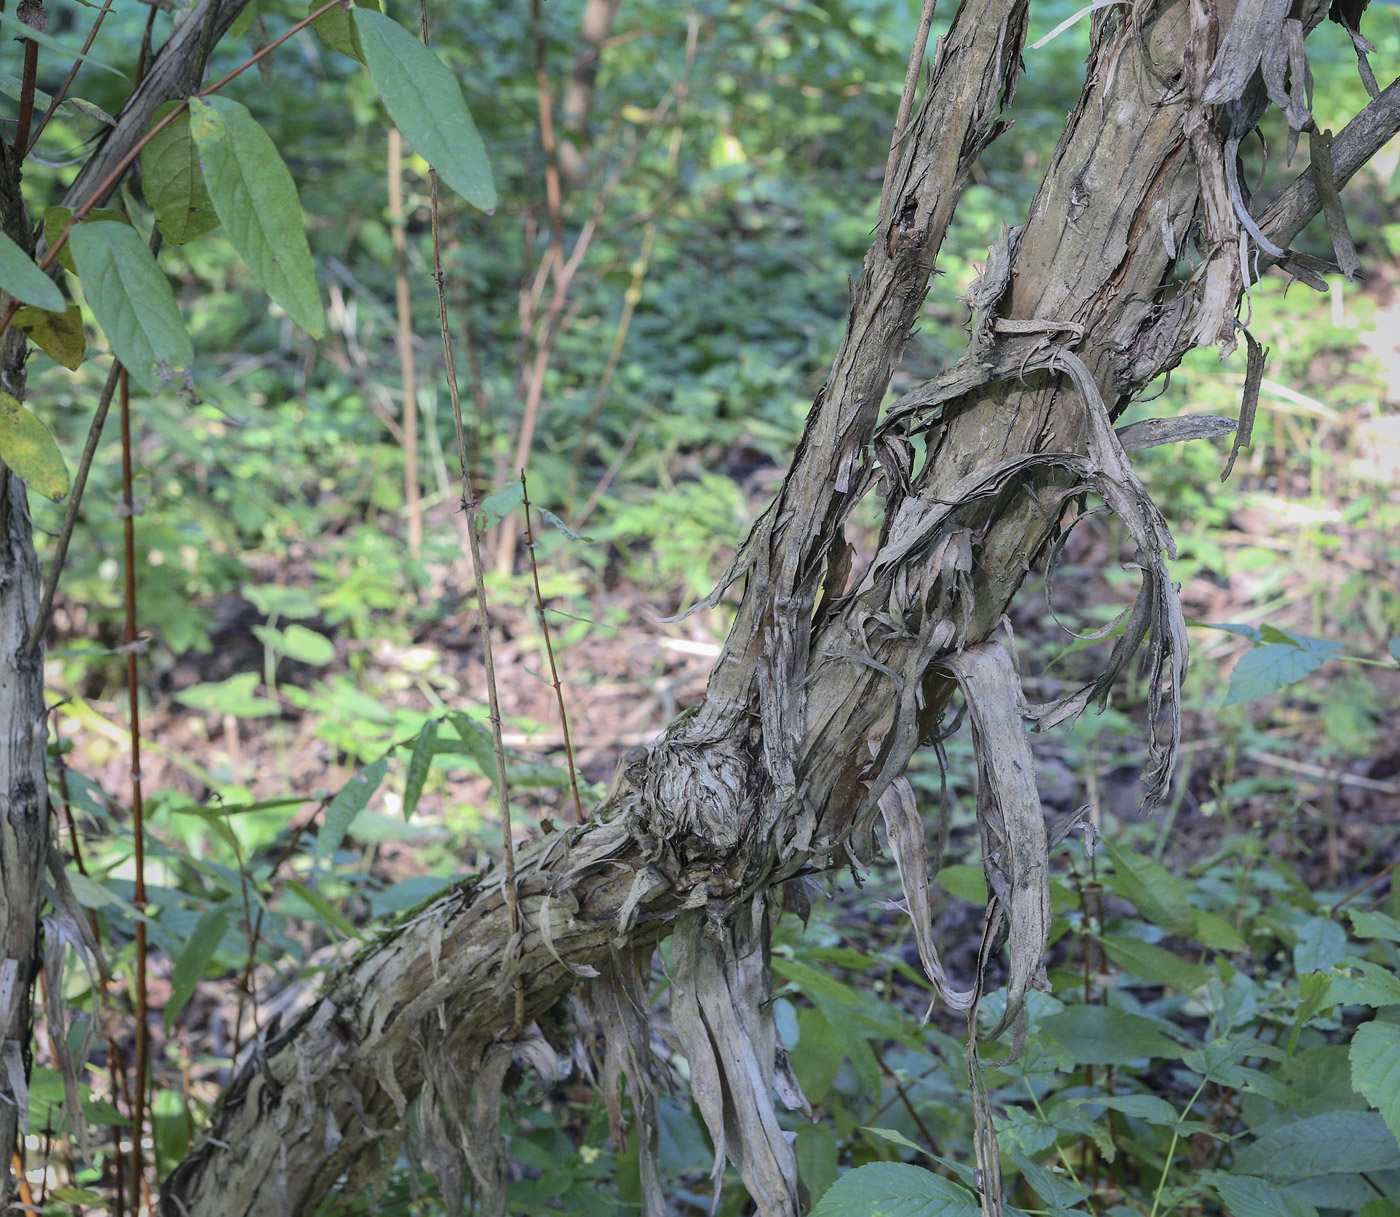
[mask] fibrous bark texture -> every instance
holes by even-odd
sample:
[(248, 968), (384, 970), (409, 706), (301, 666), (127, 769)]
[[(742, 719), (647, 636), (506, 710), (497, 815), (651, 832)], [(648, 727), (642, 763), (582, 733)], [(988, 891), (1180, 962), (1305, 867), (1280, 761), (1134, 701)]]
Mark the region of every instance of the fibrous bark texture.
[[(1026, 0), (964, 0), (937, 51), (851, 301), (846, 333), (784, 482), (715, 594), (745, 579), (740, 611), (702, 704), (680, 718), (654, 747), (628, 757), (616, 795), (585, 824), (531, 844), (517, 860), (520, 932), (512, 933), (501, 873), (468, 880), (358, 953), (295, 1024), (261, 1042), (222, 1098), (210, 1129), (162, 1189), (166, 1215), (309, 1214), (335, 1186), (354, 1192), (385, 1176), (418, 1106), (418, 1136), (451, 1204), (470, 1191), (484, 1217), (503, 1214), (509, 1166), (497, 1130), (501, 1082), (514, 1059), (551, 1074), (557, 1059), (534, 1021), (572, 990), (603, 1037), (599, 1076), (616, 1127), (625, 1077), (645, 1147), (654, 1143), (642, 972), (657, 940), (675, 935), (672, 1017), (718, 1157), (734, 1161), (763, 1217), (796, 1217), (805, 1199), (774, 1105), (805, 1106), (773, 1031), (767, 945), (771, 918), (810, 872), (871, 858), (876, 817), (883, 815), (915, 917), (927, 917), (927, 862), (917, 809), (902, 773), (959, 688), (969, 704), (979, 760), (979, 812), (990, 895), (983, 956), (1004, 937), (1010, 962), (1005, 1025), (1017, 1029), (1048, 926), (1045, 836), (1023, 723), (1054, 724), (1105, 695), (1116, 673), (1144, 646), (1152, 675), (1148, 798), (1166, 788), (1178, 735), (1175, 701), (1185, 669), (1184, 629), (1166, 566), (1171, 534), (1132, 470), (1129, 452), (1161, 437), (1116, 433), (1111, 423), (1132, 397), (1197, 342), (1234, 343), (1237, 300), (1259, 264), (1282, 255), (1300, 225), (1400, 124), (1394, 85), (1328, 147), (1334, 177), (1305, 179), (1257, 221), (1240, 191), (1234, 156), (1268, 103), (1283, 106), (1295, 131), (1310, 130), (1303, 38), (1327, 0), (1303, 0), (1294, 11), (1250, 0), (1148, 0), (1096, 11), (1086, 84), (1028, 216), (998, 242), (968, 300), (977, 317), (965, 356), (880, 413), (892, 374), (917, 317), (963, 182), (979, 154), (1000, 132), (1019, 68), (1027, 17)], [(1032, 561), (1058, 529), (1065, 503), (1093, 492), (1122, 518), (1135, 544), (1144, 585), (1102, 678), (1053, 706), (1025, 707), (998, 624)], [(884, 515), (878, 550), (854, 579), (843, 526), (862, 496), (878, 495)], [(945, 977), (927, 924), (916, 926), (923, 963), (950, 1006), (968, 1011), (975, 1053), (981, 977), (958, 989)], [(1000, 1211), (994, 1140), (978, 1135), (985, 1212)], [(641, 1171), (649, 1217), (665, 1211), (659, 1181), (645, 1151)]]
[[(40, 956), (39, 927), (48, 843), (48, 809), (44, 771), (45, 727), (41, 654), (28, 648), (29, 633), (38, 614), (39, 574), (25, 489), (19, 478), (0, 461), (0, 1155), (0, 1211), (6, 1211), (12, 1198), (11, 1152), (18, 1131), (27, 1126), (27, 1096), (31, 1049), (31, 994)], [(32, 238), (20, 190), (19, 167), (8, 145), (0, 145), (0, 218), (5, 234), (23, 249), (32, 249)], [(12, 326), (0, 338), (0, 391), (23, 400), (26, 339)], [(9, 304), (9, 297), (0, 292), (0, 309)]]

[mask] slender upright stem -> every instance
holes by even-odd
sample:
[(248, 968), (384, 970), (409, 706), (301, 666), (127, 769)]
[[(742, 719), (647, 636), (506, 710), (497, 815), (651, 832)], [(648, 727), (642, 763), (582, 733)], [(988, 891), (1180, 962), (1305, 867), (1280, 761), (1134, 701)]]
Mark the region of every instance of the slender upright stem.
[(520, 474), (525, 522), (526, 549), (535, 593), (537, 616), (541, 627), (551, 680), (559, 710), (567, 765), (574, 804), (576, 823), (582, 823), (584, 815), (577, 782), (576, 769), (567, 713), (560, 679), (557, 668), (540, 585), (530, 514), (531, 509), (525, 473), (523, 469)]
[(403, 445), (405, 457), (404, 485), (408, 524), (408, 541), (410, 554), (416, 557), (420, 551), (422, 539), (422, 515), (418, 477), (418, 419), (416, 395), (416, 373), (413, 349), (413, 334), (408, 272), (403, 195), (403, 170), (402, 137), (396, 126), (389, 128), (387, 176), (391, 229), (396, 258), (396, 288), (397, 340), (401, 370)]
[(129, 696), (130, 779), (135, 875), (132, 903), (137, 912), (135, 958), (135, 1074), (132, 1092), (132, 1147), (130, 1203), (134, 1213), (140, 1210), (143, 1177), (142, 1146), (149, 1054), (147, 962), (144, 815), (141, 772), (137, 634), (134, 519), (137, 512), (133, 490), (133, 454), (131, 436), (128, 371), (122, 367), (119, 378), (122, 466), (122, 506), (124, 549), (125, 619), (123, 638)]

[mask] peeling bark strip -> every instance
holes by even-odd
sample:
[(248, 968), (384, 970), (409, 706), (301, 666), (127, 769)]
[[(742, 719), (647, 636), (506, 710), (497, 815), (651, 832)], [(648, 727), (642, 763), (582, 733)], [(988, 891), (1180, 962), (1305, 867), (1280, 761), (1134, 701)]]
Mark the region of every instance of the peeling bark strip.
[[(1284, 106), (1295, 132), (1309, 123), (1304, 37), (1327, 0), (1306, 0), (1292, 18), (1269, 0), (1171, 0), (1096, 13), (1086, 86), (1023, 226), (1006, 231), (969, 301), (979, 311), (972, 342), (959, 364), (902, 399), (877, 427), (880, 404), (915, 321), (963, 181), (979, 154), (1004, 128), (998, 113), (1014, 89), (1027, 18), (1026, 0), (964, 0), (939, 49), (853, 299), (845, 336), (779, 495), (739, 552), (724, 584), (747, 577), (742, 606), (703, 703), (624, 769), (618, 794), (588, 823), (532, 844), (518, 859), (521, 932), (513, 936), (500, 873), (469, 879), (359, 952), (293, 1026), (262, 1043), (222, 1097), (210, 1130), (165, 1184), (165, 1215), (310, 1214), (335, 1186), (352, 1193), (383, 1181), (408, 1130), (407, 1107), (418, 1100), (420, 1142), (452, 1205), (470, 1190), (480, 1213), (501, 1214), (510, 1166), (498, 1133), (501, 1080), (514, 1060), (550, 1079), (559, 1063), (534, 1025), (513, 1036), (515, 986), (535, 1019), (572, 991), (601, 1040), (601, 1085), (617, 1131), (625, 1080), (639, 1121), (646, 1214), (659, 1217), (665, 1204), (649, 1148), (656, 1140), (641, 976), (657, 940), (677, 935), (673, 1015), (718, 1152), (733, 1158), (763, 1217), (797, 1217), (805, 1198), (773, 1104), (803, 1107), (772, 1030), (767, 945), (775, 888), (812, 870), (872, 857), (876, 812), (884, 812), (926, 964), (952, 1004), (975, 1011), (982, 974), (970, 993), (945, 986), (930, 936), (918, 810), (900, 776), (960, 685), (970, 705), (979, 758), (979, 809), (994, 917), (983, 936), (983, 965), (1002, 921), (1009, 927), (1011, 1024), (1035, 975), (1044, 934), (1045, 847), (1013, 669), (1005, 650), (987, 643), (1035, 555), (1055, 535), (1063, 502), (1091, 488), (1128, 524), (1145, 582), (1103, 676), (1067, 701), (1030, 714), (1047, 725), (1101, 697), (1137, 647), (1151, 641), (1153, 790), (1163, 789), (1171, 767), (1186, 642), (1165, 561), (1172, 540), (1126, 457), (1155, 431), (1114, 433), (1111, 422), (1136, 393), (1198, 340), (1233, 342), (1238, 295), (1270, 246), (1281, 250), (1333, 193), (1309, 172), (1255, 223), (1234, 173), (1233, 155), (1268, 101)], [(38, 584), (22, 487), (0, 470), (0, 813), (0, 1016), (5, 1017), (0, 1136), (17, 1123), (33, 969), (44, 819), (39, 664), (19, 661)], [(203, 60), (206, 1), (175, 34), (73, 193), (77, 202), (146, 128), (154, 107), (187, 84), (191, 65)], [(1393, 84), (1329, 147), (1339, 185), (1400, 126), (1400, 90)], [(843, 524), (860, 496), (883, 496), (881, 547), (853, 587)], [(1001, 1209), (988, 1108), (977, 1091), (985, 1213)], [(1197, 240), (1205, 259), (1184, 286), (1173, 280), (1178, 257)], [(223, 0), (214, 28), (221, 32), (243, 3)], [(923, 433), (926, 457), (916, 468), (913, 433)]]
[[(27, 649), (28, 634), (38, 614), (40, 578), (24, 483), (0, 461), (0, 1158), (0, 1212), (8, 1211), (13, 1198), (12, 1153), (18, 1133), (28, 1131), (28, 1086), (32, 1049), (32, 989), (40, 964), (40, 911), (45, 889), (45, 866), (48, 850), (48, 805), (44, 770), (46, 729), (41, 656)], [(20, 187), (20, 168), (7, 142), (0, 141), (0, 229), (25, 252), (32, 251), (32, 236)], [(0, 337), (0, 388), (22, 402), (24, 395), (26, 338), (12, 325)], [(0, 292), (0, 311), (11, 301)]]

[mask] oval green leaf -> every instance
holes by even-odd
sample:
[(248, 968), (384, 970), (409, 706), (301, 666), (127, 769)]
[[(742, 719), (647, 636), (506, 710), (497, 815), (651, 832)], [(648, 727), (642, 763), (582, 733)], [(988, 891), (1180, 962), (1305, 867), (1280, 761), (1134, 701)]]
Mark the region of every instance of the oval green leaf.
[(273, 141), (243, 105), (217, 95), (206, 100), (190, 99), (190, 126), (209, 194), (234, 246), (258, 282), (303, 330), (316, 339), (324, 336), (324, 315), (295, 184)]
[(368, 9), (355, 11), (354, 18), (369, 71), (395, 125), (419, 153), (436, 169), (444, 181), (473, 205), (488, 212), (499, 202), (486, 152), (453, 73), (414, 35), (385, 15)]
[[(313, 20), (312, 27), (327, 46), (363, 64), (365, 60), (363, 49), (357, 29), (348, 11), (343, 6), (336, 6), (321, 14)], [(354, 0), (357, 5), (381, 11), (377, 0)], [(307, 8), (308, 14), (322, 7), (323, 0), (309, 0)]]
[(157, 394), (168, 381), (187, 382), (194, 350), (168, 282), (145, 242), (129, 225), (106, 221), (78, 224), (68, 237), (87, 299), (114, 352), (137, 383), (148, 392)]
[[(43, 232), (45, 243), (52, 248), (62, 235), (73, 218), (73, 209), (54, 205), (45, 211), (43, 223)], [(82, 223), (106, 221), (128, 224), (127, 216), (119, 210), (108, 208), (97, 208), (87, 213)], [(77, 273), (70, 244), (66, 242), (58, 251), (56, 257), (60, 265), (71, 273)]]
[(929, 1217), (977, 1217), (981, 1208), (969, 1191), (923, 1168), (901, 1163), (874, 1163), (847, 1172), (832, 1185), (812, 1211), (811, 1217)]
[(0, 393), (0, 459), (33, 489), (51, 500), (58, 501), (66, 496), (70, 487), (69, 477), (64, 460), (49, 430), (37, 417), (16, 399), (8, 394)]
[(13, 323), (27, 334), (34, 344), (57, 363), (74, 371), (82, 364), (86, 354), (86, 342), (83, 326), (81, 305), (69, 304), (63, 311), (48, 311), (32, 307), (21, 308), (15, 315)]
[(48, 311), (61, 312), (64, 308), (64, 299), (57, 286), (18, 245), (5, 234), (0, 233), (0, 288), (19, 301)]
[[(204, 181), (190, 127), (189, 113), (184, 110), (154, 136), (141, 153), (141, 169), (145, 197), (155, 212), (156, 222), (165, 239), (176, 245), (186, 244), (218, 227), (220, 220)], [(177, 103), (170, 102), (157, 109), (154, 122), (159, 122)]]

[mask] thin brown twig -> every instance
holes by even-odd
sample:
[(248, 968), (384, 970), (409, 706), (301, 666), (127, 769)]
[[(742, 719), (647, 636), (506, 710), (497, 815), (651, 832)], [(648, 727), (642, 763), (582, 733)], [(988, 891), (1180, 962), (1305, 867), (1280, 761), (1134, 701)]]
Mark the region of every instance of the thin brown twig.
[[(24, 48), (23, 73), (16, 135), (13, 146), (17, 161), (22, 161), (29, 145), (29, 133), (33, 115), (35, 85), (37, 73), (38, 43), (33, 39), (26, 37), (23, 41)], [(38, 20), (47, 22), (40, 7)]]
[[(501, 717), (491, 635), (492, 624), (486, 591), (478, 525), (478, 505), (471, 477), (450, 328), (441, 255), (440, 205), (438, 181), (435, 169), (429, 167), (434, 278), (446, 370), (462, 479), (462, 505), (467, 517), (469, 546), (478, 601), (481, 637), (496, 769), (497, 789), (502, 817), (505, 876), (504, 898), (513, 940), (521, 935), (521, 918), (516, 881), (512, 823)], [(524, 1025), (524, 982), (517, 969), (514, 978), (514, 1027), (518, 1032)], [(425, 44), (430, 46), (426, 0), (420, 0), (421, 25)]]
[(907, 130), (932, 20), (936, 6), (936, 0), (924, 0), (919, 23), (907, 71), (884, 174), (879, 212), (879, 223), (883, 224), (888, 217), (891, 191), (901, 155), (902, 146)]
[(78, 57), (74, 60), (67, 75), (57, 91), (53, 95), (48, 109), (41, 119), (29, 140), (25, 152), (32, 150), (64, 99), (89, 51), (103, 23), (113, 4), (113, 0), (104, 0), (104, 4), (96, 16), (84, 42)]
[(551, 680), (559, 711), (566, 759), (575, 810), (575, 823), (583, 823), (584, 814), (578, 787), (573, 749), (561, 681), (558, 672), (539, 579), (532, 527), (530, 520), (531, 505), (525, 473), (523, 469), (520, 474), (525, 522), (526, 549), (534, 587), (537, 616), (541, 627)]

